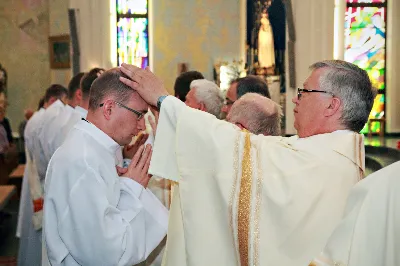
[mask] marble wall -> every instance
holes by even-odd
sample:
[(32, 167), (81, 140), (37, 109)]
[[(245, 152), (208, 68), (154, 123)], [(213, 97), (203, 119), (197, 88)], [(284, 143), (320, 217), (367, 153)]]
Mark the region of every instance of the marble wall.
[(214, 63), (224, 60), (228, 61), (244, 59), (245, 31), (245, 0), (221, 0), (217, 1), (211, 0), (177, 0), (171, 1), (153, 0), (150, 5), (151, 11), (152, 30), (151, 43), (153, 41), (151, 59), (153, 69), (158, 75), (162, 77), (167, 88), (172, 92), (173, 85), (177, 75), (178, 63), (189, 63), (189, 70), (197, 70), (203, 73), (207, 79), (212, 79), (213, 67)]
[(10, 119), (13, 130), (17, 132), (19, 122), (23, 121), (23, 110), (26, 108), (36, 108), (39, 100), (46, 88), (50, 82), (50, 74), (48, 44), (48, 39), (50, 27), (49, 18), (49, 0), (0, 0), (0, 34), (1, 38), (0, 47), (0, 62), (6, 69), (8, 73), (8, 100), (10, 104), (7, 111), (7, 117)]

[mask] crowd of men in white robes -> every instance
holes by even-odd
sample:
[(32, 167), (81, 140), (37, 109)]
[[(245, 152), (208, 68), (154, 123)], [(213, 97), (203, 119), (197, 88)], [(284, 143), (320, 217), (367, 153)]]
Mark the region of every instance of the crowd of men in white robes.
[[(400, 219), (395, 202), (395, 190), (391, 185), (397, 164), (363, 180), (365, 167), (363, 137), (358, 133), (367, 121), (376, 93), (366, 72), (354, 65), (341, 61), (322, 61), (311, 65), (311, 74), (293, 100), (297, 136), (281, 137), (281, 107), (271, 100), (266, 82), (255, 76), (248, 76), (233, 81), (224, 98), (218, 86), (195, 71), (183, 73), (175, 82), (175, 97), (169, 96), (162, 83), (150, 70), (124, 64), (119, 68), (107, 70), (96, 68), (73, 77), (67, 89), (57, 83), (46, 90), (44, 104), (27, 123), (24, 134), (27, 162), (23, 182), (17, 235), (20, 239), (18, 265), (162, 265), (204, 265), (397, 265), (400, 256), (389, 248), (398, 244), (398, 237), (383, 237), (399, 227), (392, 220)], [(367, 244), (369, 230), (378, 223), (383, 225), (369, 237), (376, 240), (374, 244)], [(394, 196), (378, 200), (377, 186), (382, 193), (392, 190)], [(378, 205), (383, 211), (379, 218), (372, 214)], [(381, 184), (379, 176), (388, 176)], [(378, 221), (364, 224), (366, 219)]]

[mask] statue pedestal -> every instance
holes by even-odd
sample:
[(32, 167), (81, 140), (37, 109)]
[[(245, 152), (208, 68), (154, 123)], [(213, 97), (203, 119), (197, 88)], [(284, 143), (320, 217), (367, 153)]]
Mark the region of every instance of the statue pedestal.
[(280, 76), (269, 76), (265, 78), (267, 82), (269, 90), (271, 97), (272, 100), (277, 103), (280, 104)]

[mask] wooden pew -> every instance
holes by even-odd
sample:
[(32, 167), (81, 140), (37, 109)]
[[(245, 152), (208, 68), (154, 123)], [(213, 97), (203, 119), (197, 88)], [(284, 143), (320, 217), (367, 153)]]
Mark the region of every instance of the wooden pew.
[(9, 177), (11, 179), (16, 179), (23, 178), (25, 169), (25, 164), (19, 164), (18, 167), (13, 170)]
[(9, 201), (12, 196), (16, 193), (16, 187), (12, 185), (3, 185), (5, 186), (0, 186), (0, 211), (2, 211)]

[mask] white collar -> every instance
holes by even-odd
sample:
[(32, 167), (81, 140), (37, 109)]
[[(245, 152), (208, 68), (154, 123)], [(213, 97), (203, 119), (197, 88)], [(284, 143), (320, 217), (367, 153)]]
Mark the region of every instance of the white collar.
[(51, 108), (64, 107), (65, 107), (64, 103), (60, 100), (59, 99), (56, 101), (47, 108), (47, 109)]
[(88, 110), (85, 109), (78, 105), (75, 107), (75, 111), (79, 114), (80, 114), (82, 118), (86, 118), (87, 116)]
[(75, 128), (79, 130), (84, 131), (93, 138), (102, 146), (107, 150), (108, 150), (114, 157), (118, 149), (120, 149), (120, 145), (117, 143), (109, 136), (97, 127), (91, 123), (85, 120), (80, 120), (75, 126)]
[(351, 133), (358, 133), (347, 129), (341, 129), (343, 130), (338, 130), (331, 132), (327, 133), (317, 134), (307, 137), (305, 137), (301, 138), (297, 135), (292, 136), (291, 138), (301, 140), (306, 139), (310, 137), (326, 134), (341, 134), (348, 133), (346, 134)]
[(358, 132), (354, 132), (350, 130), (346, 129), (341, 129), (343, 130), (338, 130), (331, 132), (334, 133), (342, 133), (340, 134), (347, 133), (356, 133)]
[(65, 104), (65, 108), (68, 110), (66, 111), (72, 111), (75, 109), (73, 107), (68, 104), (66, 106)]

